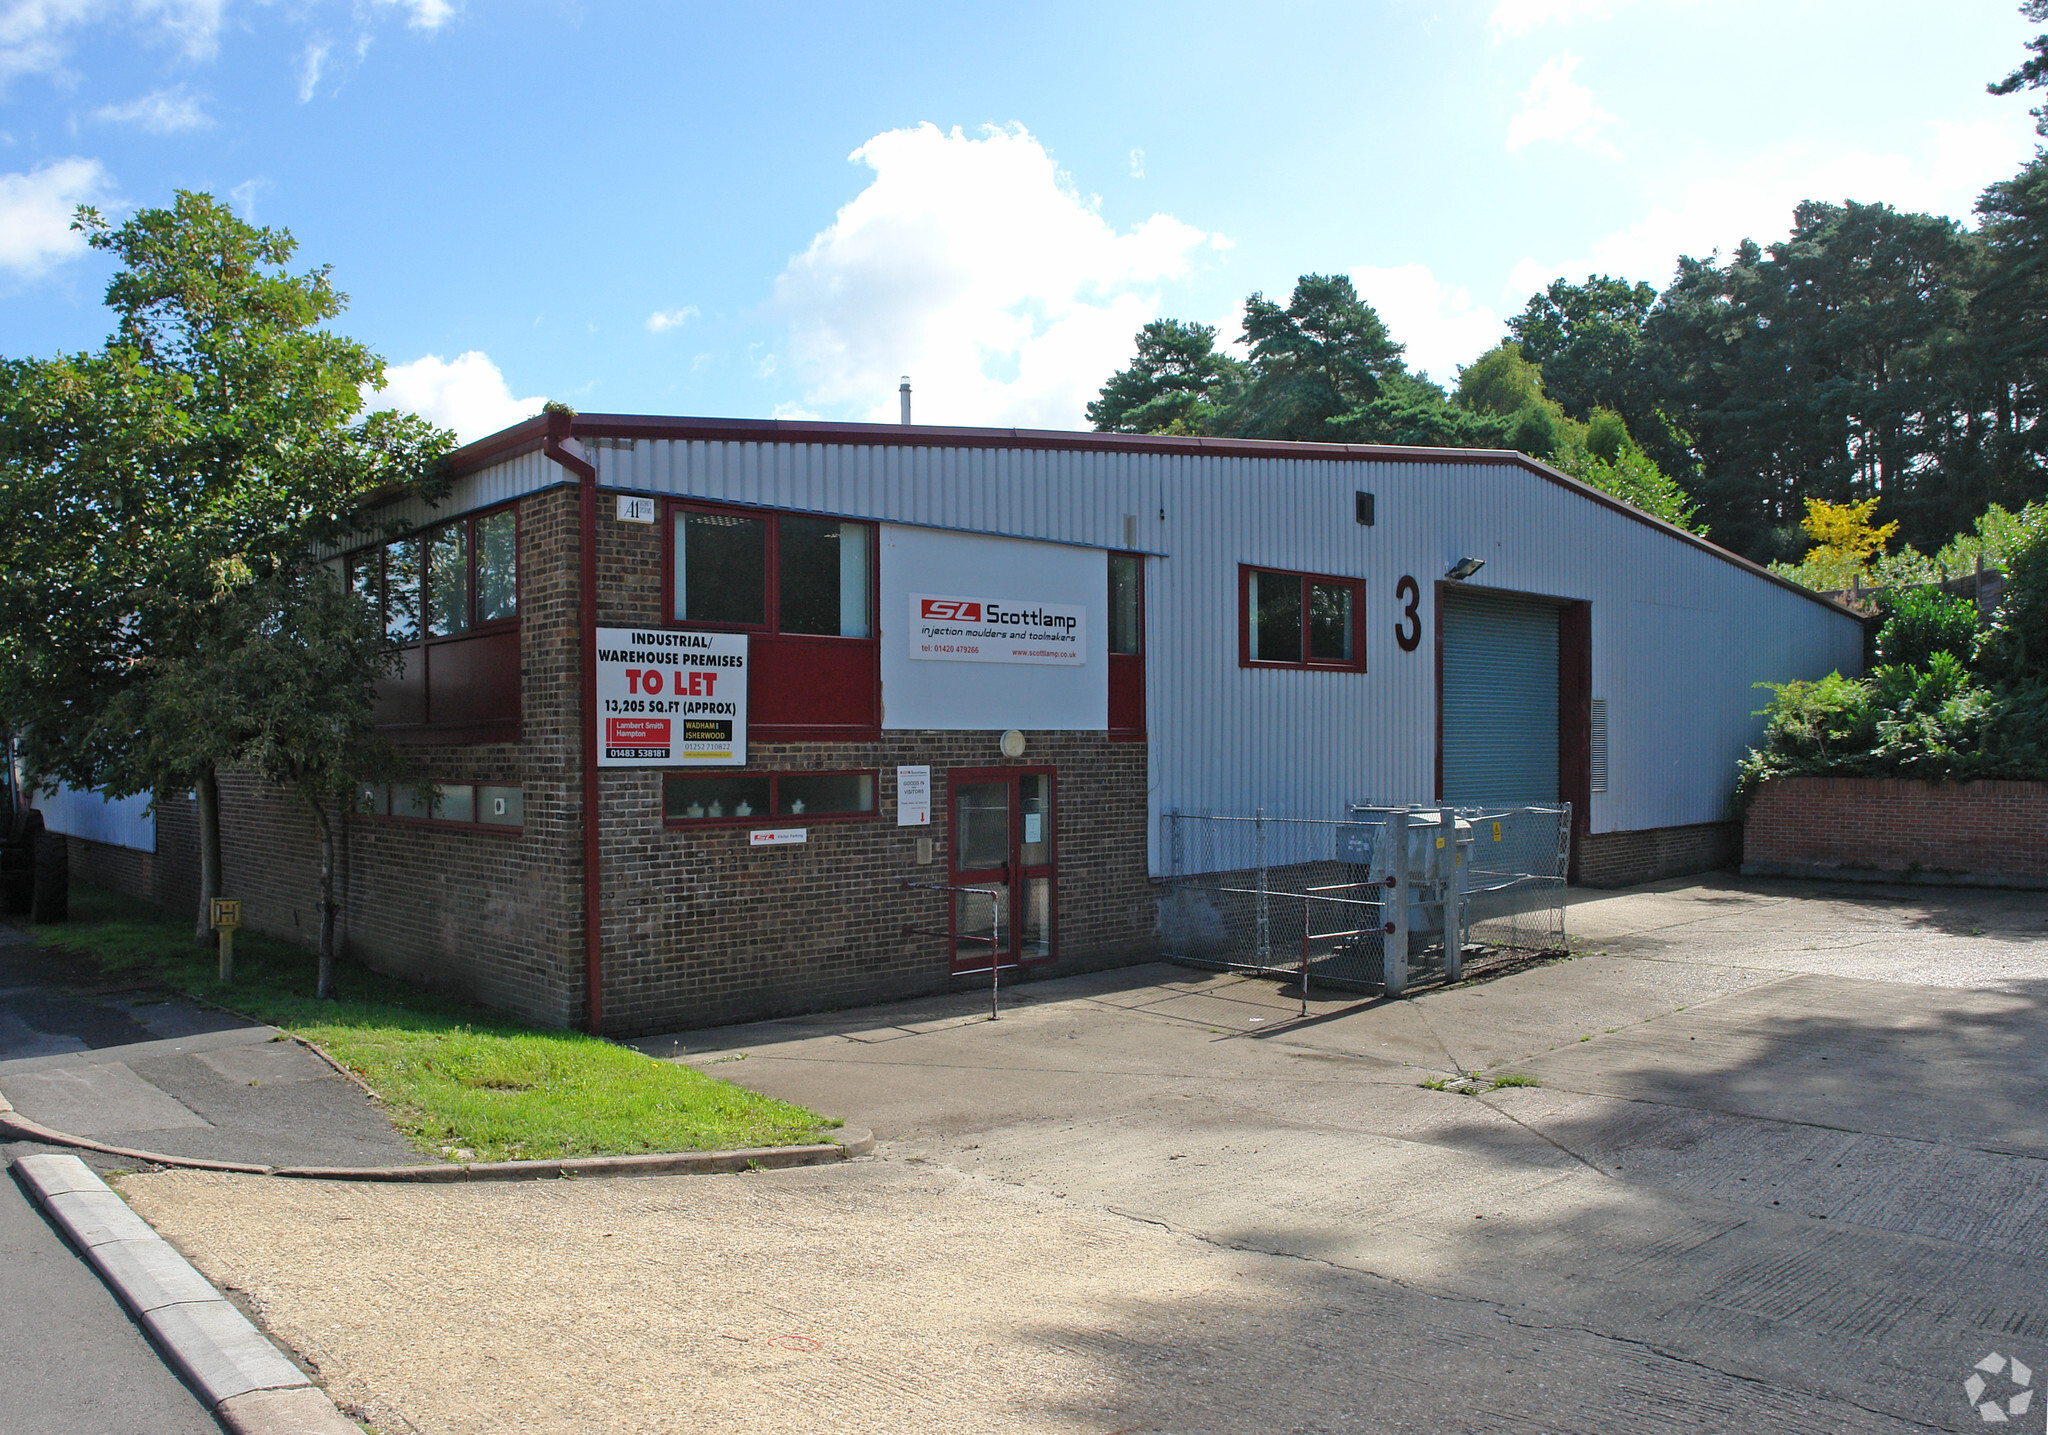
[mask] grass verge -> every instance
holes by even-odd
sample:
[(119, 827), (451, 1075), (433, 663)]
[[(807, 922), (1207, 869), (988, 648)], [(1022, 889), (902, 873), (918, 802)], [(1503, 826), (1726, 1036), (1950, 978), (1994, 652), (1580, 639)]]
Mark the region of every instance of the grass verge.
[(464, 1160), (510, 1160), (802, 1144), (836, 1123), (808, 1110), (583, 1034), (530, 1028), (344, 961), (336, 964), (334, 1001), (314, 998), (317, 956), (302, 947), (250, 932), (236, 934), (234, 982), (218, 982), (215, 952), (191, 941), (191, 921), (104, 889), (74, 883), (68, 922), (29, 927), (39, 944), (76, 953), (105, 976), (144, 979), (220, 1004), (317, 1043), (379, 1093), (394, 1124), (426, 1155)]

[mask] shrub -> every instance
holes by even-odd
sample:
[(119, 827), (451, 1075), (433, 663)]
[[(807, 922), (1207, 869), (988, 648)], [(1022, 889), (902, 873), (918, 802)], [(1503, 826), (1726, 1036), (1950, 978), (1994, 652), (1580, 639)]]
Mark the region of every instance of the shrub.
[(1885, 593), (1879, 602), (1887, 615), (1874, 641), (1879, 663), (1924, 668), (1936, 654), (1952, 655), (1966, 664), (1972, 658), (1979, 626), (1976, 605), (1969, 600), (1944, 594), (1936, 588), (1928, 587)]

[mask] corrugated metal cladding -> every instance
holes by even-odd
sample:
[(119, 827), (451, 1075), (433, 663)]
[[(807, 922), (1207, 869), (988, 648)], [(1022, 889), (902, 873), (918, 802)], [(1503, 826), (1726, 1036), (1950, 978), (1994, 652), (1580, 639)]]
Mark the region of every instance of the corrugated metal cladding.
[(1463, 591), (1447, 591), (1444, 598), (1442, 625), (1442, 797), (1451, 803), (1551, 803), (1559, 795), (1559, 611), (1550, 604)]
[[(1486, 562), (1469, 587), (1589, 602), (1594, 693), (1608, 711), (1608, 791), (1592, 796), (1592, 831), (1632, 830), (1720, 820), (1727, 816), (1735, 763), (1761, 730), (1757, 684), (1860, 669), (1863, 636), (1858, 621), (1516, 464), (823, 443), (598, 439), (582, 442), (604, 486), (1148, 553), (1146, 630), (1152, 809), (1332, 816), (1353, 800), (1427, 803), (1436, 797), (1436, 584), (1460, 557)], [(1248, 670), (1238, 663), (1237, 571), (1240, 563), (1364, 579), (1367, 672)], [(535, 451), (468, 475), (428, 521), (563, 482), (561, 468)], [(1412, 620), (1396, 592), (1402, 577), (1413, 578), (1419, 597)], [(1358, 524), (1358, 491), (1375, 494), (1373, 525)], [(1396, 642), (1397, 629), (1418, 639), (1411, 650)]]
[[(709, 441), (600, 439), (584, 444), (594, 455), (602, 486), (1108, 548), (1124, 547), (1127, 515), (1140, 518), (1159, 509), (1160, 459), (1155, 456), (1113, 452)], [(1157, 523), (1136, 525), (1140, 548), (1152, 549)]]

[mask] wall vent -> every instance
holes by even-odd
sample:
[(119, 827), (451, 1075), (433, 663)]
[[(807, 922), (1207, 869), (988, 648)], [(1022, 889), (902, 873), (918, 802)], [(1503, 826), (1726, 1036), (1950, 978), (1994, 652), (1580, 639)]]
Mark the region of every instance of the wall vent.
[(1594, 793), (1606, 793), (1608, 784), (1608, 723), (1607, 700), (1591, 699), (1590, 736), (1590, 791)]

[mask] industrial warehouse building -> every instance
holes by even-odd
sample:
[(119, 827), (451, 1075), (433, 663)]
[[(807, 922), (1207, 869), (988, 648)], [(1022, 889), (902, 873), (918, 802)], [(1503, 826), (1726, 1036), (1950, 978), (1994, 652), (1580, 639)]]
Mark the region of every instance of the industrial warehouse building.
[[(346, 829), (343, 929), (350, 953), (373, 966), (455, 988), (531, 1020), (632, 1034), (914, 995), (988, 962), (986, 948), (904, 930), (947, 926), (948, 898), (905, 882), (1001, 887), (1010, 907), (1003, 960), (1050, 973), (1139, 960), (1156, 951), (1163, 817), (1172, 811), (1340, 817), (1349, 802), (1571, 802), (1576, 879), (1611, 885), (1716, 866), (1737, 856), (1730, 805), (1736, 762), (1760, 731), (1758, 683), (1861, 670), (1863, 627), (1852, 613), (1517, 454), (1070, 433), (555, 414), (461, 449), (449, 498), (401, 515), (418, 536), (341, 556), (409, 645), (406, 672), (382, 694), (382, 718), (441, 796), (427, 807), (405, 786), (367, 791)], [(318, 927), (312, 821), (273, 792), (224, 778), (225, 880), (254, 927), (310, 939)], [(148, 821), (69, 793), (51, 809), (84, 875), (176, 904), (196, 893), (191, 802), (175, 794)]]

